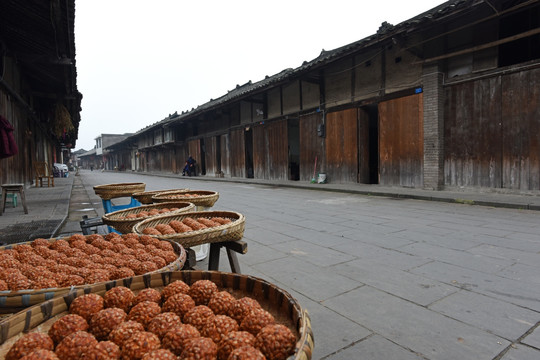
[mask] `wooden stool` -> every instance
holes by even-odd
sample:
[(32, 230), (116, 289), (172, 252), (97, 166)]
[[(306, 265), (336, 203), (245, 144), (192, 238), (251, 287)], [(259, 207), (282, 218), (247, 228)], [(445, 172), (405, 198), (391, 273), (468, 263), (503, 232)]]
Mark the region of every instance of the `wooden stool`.
[(2, 192), (2, 204), (0, 212), (0, 215), (2, 215), (5, 209), (7, 197), (7, 193), (19, 193), (24, 210), (24, 214), (28, 214), (28, 211), (26, 203), (24, 188), (24, 184), (3, 184), (2, 186), (1, 184)]

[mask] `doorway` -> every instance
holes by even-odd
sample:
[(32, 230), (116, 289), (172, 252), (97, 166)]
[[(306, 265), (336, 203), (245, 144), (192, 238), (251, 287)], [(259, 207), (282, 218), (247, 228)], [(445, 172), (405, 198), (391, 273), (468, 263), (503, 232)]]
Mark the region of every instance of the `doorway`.
[(299, 123), (299, 119), (289, 119), (287, 123), (288, 147), (288, 157), (289, 179), (296, 181), (300, 180), (300, 140)]
[(358, 129), (359, 144), (358, 148), (359, 154), (359, 167), (358, 182), (366, 184), (379, 184), (379, 113), (377, 104), (370, 104), (359, 109), (359, 124)]
[(244, 130), (245, 150), (245, 163), (246, 177), (249, 178), (254, 178), (253, 154), (253, 132), (251, 128)]

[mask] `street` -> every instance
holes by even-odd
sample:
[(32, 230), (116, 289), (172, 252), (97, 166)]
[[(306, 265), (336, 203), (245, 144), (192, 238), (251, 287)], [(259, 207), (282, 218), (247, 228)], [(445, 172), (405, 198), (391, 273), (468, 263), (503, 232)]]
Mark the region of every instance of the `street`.
[[(125, 172), (80, 171), (80, 178), (97, 214), (103, 215), (101, 200), (94, 193), (92, 187), (101, 184), (132, 182), (145, 182), (147, 190), (183, 188), (218, 191), (220, 196), (212, 210), (240, 211), (246, 218), (245, 240), (248, 244), (248, 254), (238, 256), (242, 273), (264, 278), (291, 293), (310, 314), (315, 342), (313, 359), (540, 359), (540, 213), (536, 211), (475, 206), (440, 202), (389, 198), (219, 181), (206, 181), (201, 178), (151, 176)], [(220, 271), (230, 271), (226, 256), (221, 256)]]

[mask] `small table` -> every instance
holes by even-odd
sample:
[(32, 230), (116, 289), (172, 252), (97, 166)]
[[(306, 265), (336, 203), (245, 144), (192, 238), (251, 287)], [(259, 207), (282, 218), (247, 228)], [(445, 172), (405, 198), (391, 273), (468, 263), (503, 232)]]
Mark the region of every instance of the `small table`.
[(28, 214), (28, 211), (26, 203), (24, 188), (24, 184), (3, 184), (2, 186), (1, 184), (2, 192), (2, 204), (0, 210), (0, 216), (2, 215), (5, 210), (6, 203), (7, 197), (7, 193), (17, 193), (17, 191), (20, 195), (25, 215), (26, 214)]

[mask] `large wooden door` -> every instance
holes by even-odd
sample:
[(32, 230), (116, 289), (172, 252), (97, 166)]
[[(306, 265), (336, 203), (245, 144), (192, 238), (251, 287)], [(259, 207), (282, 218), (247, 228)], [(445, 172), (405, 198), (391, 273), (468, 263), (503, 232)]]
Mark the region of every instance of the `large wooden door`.
[(422, 93), (408, 96), (379, 103), (379, 145), (380, 185), (395, 185), (418, 188), (423, 186), (423, 100)]
[(326, 162), (325, 166), (329, 181), (340, 183), (348, 183), (352, 182), (356, 183), (358, 178), (358, 133), (357, 108), (328, 113), (326, 117)]

